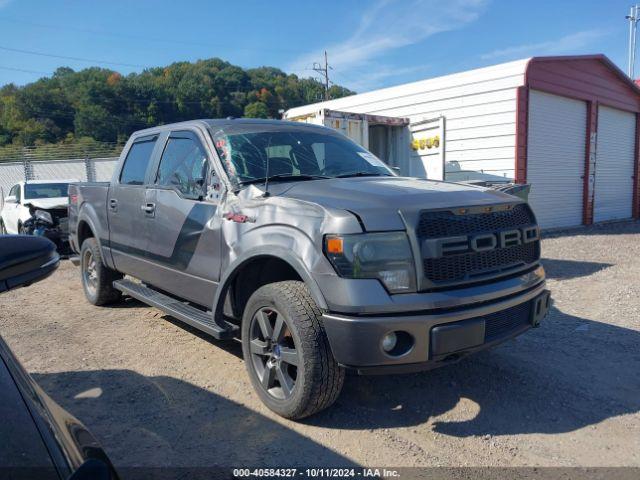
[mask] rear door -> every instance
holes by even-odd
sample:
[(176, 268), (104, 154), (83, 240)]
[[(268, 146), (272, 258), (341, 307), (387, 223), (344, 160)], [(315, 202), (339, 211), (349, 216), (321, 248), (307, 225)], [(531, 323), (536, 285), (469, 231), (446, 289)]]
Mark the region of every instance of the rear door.
[(150, 225), (148, 251), (149, 266), (153, 271), (153, 285), (181, 297), (207, 307), (211, 307), (219, 279), (220, 261), (220, 215), (216, 216), (217, 199), (207, 197), (208, 186), (216, 183), (210, 156), (205, 147), (204, 138), (195, 130), (178, 130), (172, 132), (166, 140), (157, 169), (147, 191), (147, 205), (149, 209), (153, 208), (153, 214), (148, 213)]
[(124, 161), (119, 177), (113, 180), (107, 201), (110, 239), (109, 244), (115, 266), (121, 272), (146, 280), (148, 271), (146, 267), (146, 250), (148, 239), (149, 220), (144, 210), (146, 202), (145, 197), (145, 185), (148, 179), (151, 162), (159, 135), (152, 135), (135, 139), (130, 148)]

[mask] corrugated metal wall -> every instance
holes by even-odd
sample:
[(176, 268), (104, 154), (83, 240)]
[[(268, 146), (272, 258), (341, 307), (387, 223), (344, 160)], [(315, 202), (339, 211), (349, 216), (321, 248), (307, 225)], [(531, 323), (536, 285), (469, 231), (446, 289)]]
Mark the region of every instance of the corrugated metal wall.
[(426, 80), (291, 109), (286, 114), (287, 118), (305, 115), (322, 108), (344, 111), (390, 116), (407, 117), (413, 122), (444, 116), (446, 120), (446, 135), (445, 154), (448, 171), (464, 170), (481, 171), (489, 175), (514, 178), (516, 117), (516, 89), (524, 84), (524, 75), (528, 59), (517, 61)]

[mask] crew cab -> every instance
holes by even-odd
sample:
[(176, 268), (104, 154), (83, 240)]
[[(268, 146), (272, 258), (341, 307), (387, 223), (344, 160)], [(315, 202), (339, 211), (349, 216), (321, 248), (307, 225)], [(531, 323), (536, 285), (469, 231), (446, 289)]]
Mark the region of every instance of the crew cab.
[(119, 301), (123, 294), (139, 299), (218, 339), (240, 338), (248, 374), (258, 395), (269, 408), (286, 418), (301, 419), (331, 405), (339, 395), (348, 368), (362, 374), (420, 371), (454, 362), (475, 351), (492, 347), (539, 324), (549, 309), (550, 298), (540, 260), (540, 232), (531, 209), (522, 199), (486, 188), (398, 176), (379, 159), (338, 132), (322, 126), (273, 120), (226, 119), (189, 121), (135, 132), (126, 144), (111, 182), (71, 184), (69, 214), (71, 245), (80, 255), (81, 281), (88, 301), (99, 306)]

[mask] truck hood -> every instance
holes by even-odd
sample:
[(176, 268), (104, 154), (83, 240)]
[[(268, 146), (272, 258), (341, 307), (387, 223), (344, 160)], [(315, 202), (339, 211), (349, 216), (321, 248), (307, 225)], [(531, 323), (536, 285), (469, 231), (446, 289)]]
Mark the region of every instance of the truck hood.
[(360, 177), (358, 178), (330, 179), (288, 183), (272, 183), (269, 187), (271, 194), (315, 203), (327, 208), (346, 210), (358, 215), (368, 231), (398, 230), (406, 228), (398, 212), (411, 216), (422, 209), (434, 209), (477, 206), (521, 202), (518, 198), (490, 189), (459, 184), (403, 177)]
[(68, 204), (68, 197), (55, 197), (53, 198), (31, 199), (25, 199), (24, 202), (25, 205), (31, 205), (35, 208), (44, 209), (67, 208)]

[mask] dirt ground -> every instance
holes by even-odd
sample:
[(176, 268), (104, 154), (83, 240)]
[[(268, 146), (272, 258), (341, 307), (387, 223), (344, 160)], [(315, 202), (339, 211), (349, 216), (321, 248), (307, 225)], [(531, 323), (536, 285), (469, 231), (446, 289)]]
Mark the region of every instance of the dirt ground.
[(491, 351), (475, 355), (458, 364), (426, 373), (384, 377), (348, 377), (342, 394), (334, 407), (299, 424), (272, 415), (259, 401), (248, 382), (238, 343), (215, 342), (155, 309), (131, 300), (111, 308), (92, 307), (84, 299), (77, 269), (68, 260), (45, 282), (0, 296), (0, 332), (40, 385), (58, 402), (85, 423), (98, 438), (117, 467), (134, 466), (367, 466), (640, 466), (640, 222), (589, 228), (545, 236), (543, 253), (555, 304), (543, 326)]

